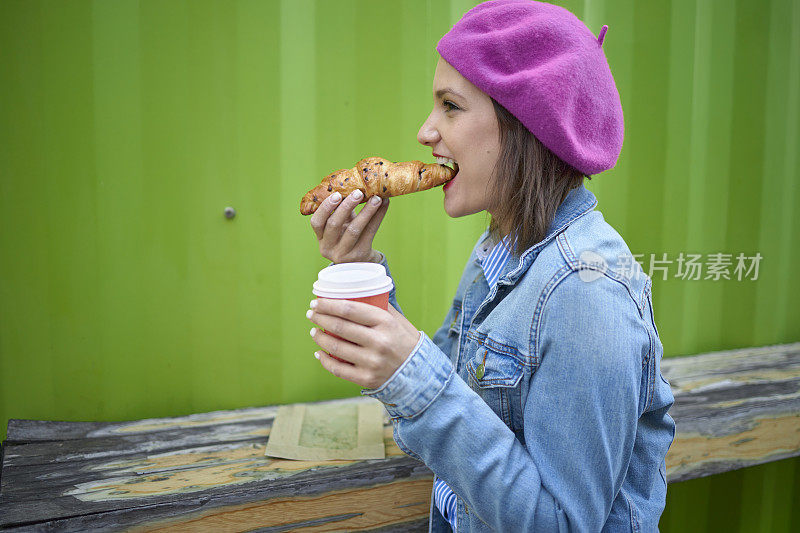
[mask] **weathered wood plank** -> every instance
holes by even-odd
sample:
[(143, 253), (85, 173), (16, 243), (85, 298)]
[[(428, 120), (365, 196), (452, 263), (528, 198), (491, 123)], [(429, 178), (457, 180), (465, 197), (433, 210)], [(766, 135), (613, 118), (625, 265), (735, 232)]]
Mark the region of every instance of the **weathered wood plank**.
[[(216, 425), (229, 425), (252, 421), (273, 420), (279, 406), (266, 406), (229, 410), (225, 410), (168, 418), (157, 418), (118, 422), (75, 422), (11, 419), (8, 424), (7, 438), (8, 442), (58, 441), (99, 437), (113, 437), (197, 427), (206, 427)], [(318, 402), (322, 404), (333, 404), (347, 401), (347, 398)]]
[(667, 456), (667, 476), (669, 482), (681, 481), (800, 455), (800, 343), (795, 343), (709, 353), (679, 358), (667, 358), (662, 361), (662, 372), (670, 383), (676, 401), (670, 412), (677, 424), (677, 436)]
[[(233, 494), (217, 490), (174, 501), (144, 502), (134, 507), (116, 506), (114, 510), (73, 515), (62, 514), (60, 519), (43, 521), (31, 519), (46, 502), (38, 501), (29, 505), (27, 520), (23, 517), (6, 530), (30, 531), (29, 526), (36, 523), (38, 531), (127, 530), (136, 527), (138, 531), (166, 529), (192, 531), (204, 530), (223, 531), (265, 530), (270, 531), (339, 531), (345, 528), (377, 530), (391, 525), (391, 530), (417, 530), (424, 525), (426, 531), (433, 477), (423, 465), (409, 456), (394, 462), (392, 470), (378, 464), (376, 471), (371, 468), (352, 469), (344, 475), (329, 479), (315, 479), (313, 483), (292, 483), (268, 488), (265, 484), (252, 484)], [(346, 478), (349, 488), (335, 486)]]
[(156, 432), (151, 434), (143, 433), (120, 437), (97, 437), (59, 441), (36, 441), (29, 443), (16, 442), (5, 446), (5, 464), (11, 467), (18, 467), (89, 460), (95, 458), (120, 459), (130, 456), (146, 453), (156, 453), (174, 449), (185, 449), (193, 447), (248, 441), (267, 437), (272, 421), (263, 420), (237, 424), (223, 425), (206, 428), (189, 428)]
[[(221, 528), (226, 524), (236, 529), (323, 531), (349, 529), (426, 530), (432, 475), (425, 465), (404, 455), (393, 441), (388, 417), (384, 431), (388, 459), (367, 461), (327, 461), (313, 464), (299, 461), (275, 460), (262, 456), (278, 405), (161, 419), (112, 423), (87, 423), (11, 421), (0, 480), (0, 530), (35, 523), (43, 530), (117, 529), (135, 527), (139, 530)], [(664, 359), (661, 367), (677, 399), (671, 411), (679, 432), (667, 458), (669, 483), (800, 455), (800, 343)], [(280, 521), (289, 512), (293, 519)]]
[[(9, 421), (9, 435), (4, 445), (5, 453), (4, 467), (29, 466), (73, 461), (126, 456), (177, 449), (266, 439), (279, 406), (245, 409), (241, 416), (235, 411), (220, 411), (170, 419), (152, 419), (120, 423), (110, 423), (103, 427), (82, 426), (79, 431), (69, 431), (65, 429), (66, 422), (53, 422), (71, 436), (65, 440), (53, 439), (53, 433), (43, 427), (49, 422), (13, 419)], [(338, 399), (316, 402), (321, 405), (353, 401), (353, 399)], [(359, 397), (357, 401), (375, 402), (371, 398)], [(24, 440), (29, 434), (35, 436), (31, 441)], [(385, 424), (389, 424), (388, 417), (385, 413)]]
[(769, 381), (797, 377), (797, 373), (800, 369), (800, 342), (788, 344), (754, 347), (698, 354), (690, 356), (664, 358), (661, 363), (662, 372), (668, 379), (674, 392), (698, 391), (705, 385), (728, 379), (732, 381)]
[[(371, 464), (364, 461), (341, 460), (333, 461), (301, 461), (273, 458), (264, 456), (266, 438), (259, 442), (239, 443), (172, 451), (153, 455), (142, 455), (133, 459), (85, 462), (79, 466), (71, 463), (62, 464), (57, 475), (47, 470), (46, 466), (39, 466), (35, 474), (27, 467), (7, 468), (3, 480), (2, 502), (6, 503), (31, 501), (42, 499), (54, 500), (66, 496), (77, 498), (84, 502), (123, 501), (141, 498), (178, 497), (182, 494), (207, 490), (216, 487), (231, 489), (246, 483), (278, 480), (314, 471), (318, 475), (324, 470), (360, 463)], [(392, 426), (384, 426), (384, 441), (387, 457), (405, 457), (392, 438)]]
[[(190, 521), (178, 518), (133, 528), (133, 532), (157, 532), (184, 529), (217, 531), (224, 530), (246, 531), (256, 528), (278, 527), (307, 532), (327, 531), (344, 529), (353, 530), (381, 528), (409, 522), (416, 522), (421, 518), (428, 519), (432, 478), (393, 482), (364, 489), (335, 491), (320, 496), (308, 497), (295, 497), (278, 501), (261, 502), (235, 506), (229, 506), (195, 514)], [(372, 505), (364, 506), (364, 497), (369, 498)]]

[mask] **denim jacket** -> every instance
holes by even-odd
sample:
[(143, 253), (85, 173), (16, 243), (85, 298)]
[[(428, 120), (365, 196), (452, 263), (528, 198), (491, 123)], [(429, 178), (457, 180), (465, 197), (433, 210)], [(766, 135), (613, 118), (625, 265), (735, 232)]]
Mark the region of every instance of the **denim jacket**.
[[(381, 400), (392, 420), (394, 440), (406, 454), (423, 462), (451, 487), (457, 498), (456, 531), (637, 531), (657, 531), (666, 496), (665, 456), (675, 436), (675, 422), (667, 413), (675, 399), (659, 368), (663, 350), (653, 316), (651, 281), (631, 255), (626, 243), (595, 208), (598, 200), (582, 185), (572, 190), (560, 205), (546, 237), (519, 256), (512, 255), (495, 286), (490, 291), (478, 259), (489, 233), (487, 228), (472, 251), (444, 322), (431, 338), (423, 332), (409, 357), (378, 389), (362, 389), (361, 394)], [(451, 531), (431, 497), (429, 532)], [(395, 289), (389, 300), (399, 311)]]

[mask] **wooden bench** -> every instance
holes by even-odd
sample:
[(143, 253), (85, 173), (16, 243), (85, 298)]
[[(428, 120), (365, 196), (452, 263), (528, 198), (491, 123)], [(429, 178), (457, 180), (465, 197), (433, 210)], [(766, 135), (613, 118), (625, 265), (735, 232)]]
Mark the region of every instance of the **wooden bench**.
[[(394, 442), (388, 416), (384, 430), (387, 458), (383, 460), (310, 462), (272, 459), (263, 455), (277, 406), (205, 413), (181, 417), (112, 423), (9, 420), (7, 440), (3, 443), (0, 476), (0, 531), (22, 531), (34, 525), (61, 530), (79, 530), (94, 528), (151, 531), (163, 529), (239, 531), (263, 528), (267, 531), (324, 531), (348, 529), (427, 530), (432, 473), (425, 465), (403, 454)], [(669, 483), (800, 455), (800, 343), (796, 343), (663, 359), (663, 373), (671, 383), (677, 401), (671, 411), (679, 432), (667, 458)]]

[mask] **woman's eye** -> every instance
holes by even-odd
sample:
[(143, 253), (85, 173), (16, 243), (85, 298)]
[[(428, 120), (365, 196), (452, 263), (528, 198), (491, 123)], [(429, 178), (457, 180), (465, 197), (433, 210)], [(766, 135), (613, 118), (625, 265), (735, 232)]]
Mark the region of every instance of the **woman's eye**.
[(451, 102), (446, 100), (444, 102), (443, 100), (443, 105), (447, 108), (446, 110), (448, 111), (456, 109), (460, 109)]

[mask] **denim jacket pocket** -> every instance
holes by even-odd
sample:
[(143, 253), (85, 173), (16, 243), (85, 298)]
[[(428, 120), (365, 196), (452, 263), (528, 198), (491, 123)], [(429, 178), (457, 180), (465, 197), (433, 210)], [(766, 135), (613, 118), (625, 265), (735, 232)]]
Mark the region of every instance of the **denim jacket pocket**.
[(513, 422), (521, 414), (514, 411), (520, 409), (519, 392), (518, 387), (523, 375), (523, 367), (520, 356), (515, 348), (494, 341), (487, 337), (484, 342), (479, 345), (474, 354), (466, 363), (465, 369), (467, 373), (470, 387), (481, 397), (504, 422), (510, 429), (515, 430)]

